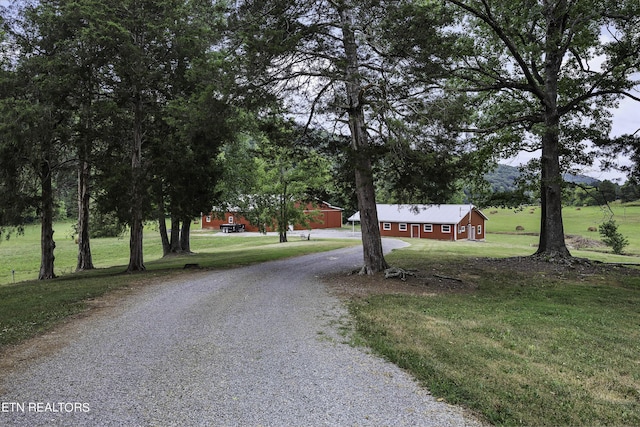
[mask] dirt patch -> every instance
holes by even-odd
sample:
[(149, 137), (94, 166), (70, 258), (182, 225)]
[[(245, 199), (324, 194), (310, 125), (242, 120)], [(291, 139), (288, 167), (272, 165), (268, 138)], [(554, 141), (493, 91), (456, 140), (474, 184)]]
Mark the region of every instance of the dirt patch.
[(357, 274), (333, 274), (324, 278), (330, 290), (340, 296), (350, 298), (364, 298), (370, 295), (385, 294), (397, 294), (431, 296), (446, 293), (471, 293), (477, 290), (479, 279), (487, 274), (511, 277), (516, 281), (519, 276), (537, 276), (552, 279), (569, 278), (575, 280), (599, 280), (612, 274), (619, 275), (640, 277), (640, 269), (618, 264), (609, 264), (594, 262), (578, 258), (552, 262), (530, 256), (529, 257), (493, 258), (471, 258), (459, 263), (435, 263), (428, 265), (417, 271), (411, 271), (404, 281), (398, 278), (385, 279), (384, 273), (367, 276), (361, 276)]
[(403, 280), (396, 278), (386, 279), (383, 273), (368, 276), (355, 274), (336, 274), (325, 276), (325, 280), (328, 284), (330, 290), (340, 296), (347, 297), (363, 298), (370, 295), (383, 294), (400, 294), (426, 296), (433, 296), (441, 293), (462, 292), (473, 292), (477, 287), (473, 274), (461, 272), (456, 277), (440, 273), (434, 268), (432, 272), (420, 271), (413, 271)]

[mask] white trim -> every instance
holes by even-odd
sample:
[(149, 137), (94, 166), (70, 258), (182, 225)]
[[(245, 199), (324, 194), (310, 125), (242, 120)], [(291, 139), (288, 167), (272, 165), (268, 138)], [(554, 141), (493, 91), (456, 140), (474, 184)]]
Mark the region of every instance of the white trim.
[[(441, 227), (441, 231), (444, 235), (444, 233), (450, 234), (451, 232), (451, 225), (449, 224), (442, 224)], [(448, 230), (446, 231), (445, 232), (445, 227)]]
[(427, 233), (429, 233), (433, 232), (433, 224), (423, 224), (423, 231)]
[(408, 225), (407, 223), (400, 223), (398, 224), (399, 228), (399, 231), (402, 232), (406, 232), (408, 228), (407, 229)]
[(390, 231), (392, 229), (391, 224), (390, 222), (384, 222), (383, 225), (383, 231)]

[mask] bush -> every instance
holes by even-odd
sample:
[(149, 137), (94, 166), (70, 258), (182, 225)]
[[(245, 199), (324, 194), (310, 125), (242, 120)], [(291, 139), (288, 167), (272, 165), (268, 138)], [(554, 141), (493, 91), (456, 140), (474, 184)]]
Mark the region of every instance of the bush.
[(624, 248), (629, 244), (628, 240), (622, 234), (618, 232), (618, 226), (614, 220), (610, 220), (605, 222), (599, 226), (599, 232), (602, 237), (602, 241), (608, 246), (612, 247), (613, 252), (616, 254), (622, 254)]

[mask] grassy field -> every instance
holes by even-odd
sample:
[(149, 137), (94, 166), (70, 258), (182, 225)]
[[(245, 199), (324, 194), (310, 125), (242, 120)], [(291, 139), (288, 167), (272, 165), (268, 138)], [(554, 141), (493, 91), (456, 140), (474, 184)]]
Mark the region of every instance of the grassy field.
[[(640, 206), (634, 206), (617, 203), (610, 204), (611, 210), (597, 206), (583, 207), (563, 207), (563, 221), (566, 235), (579, 235), (590, 239), (601, 240), (598, 231), (589, 231), (589, 227), (597, 229), (598, 225), (612, 217), (619, 226), (619, 232), (626, 236), (631, 244), (625, 249), (625, 253), (640, 256)], [(489, 233), (516, 233), (516, 226), (524, 227), (524, 231), (518, 234), (539, 233), (540, 225), (540, 208), (532, 205), (521, 210), (505, 209), (487, 209), (483, 211), (489, 219), (485, 227)]]
[[(356, 323), (356, 339), (413, 374), (436, 396), (467, 407), (495, 425), (640, 425), (640, 273), (634, 269), (598, 264), (577, 264), (571, 267), (529, 262), (526, 257), (536, 250), (540, 208), (527, 208), (521, 211), (503, 210), (487, 211), (489, 233), (485, 242), (406, 240), (412, 245), (387, 255), (389, 264), (418, 271), (415, 276), (393, 288), (381, 277), (348, 277), (363, 289), (374, 288), (375, 282), (384, 283), (384, 291), (352, 298), (349, 304)], [(70, 236), (65, 236), (65, 223), (57, 228), (56, 272), (65, 276), (46, 282), (28, 281), (11, 285), (10, 269), (16, 269), (16, 280), (36, 277), (39, 263), (38, 228), (28, 228), (25, 235), (0, 243), (1, 270), (0, 283), (0, 347), (37, 334), (69, 315), (86, 310), (87, 301), (115, 289), (123, 288), (177, 274), (191, 274), (182, 270), (184, 263), (196, 263), (208, 268), (240, 265), (360, 243), (356, 241), (293, 241), (283, 246), (273, 237), (232, 238), (195, 233), (191, 244), (196, 254), (162, 259), (157, 232), (148, 227), (145, 236), (145, 259), (149, 271), (141, 275), (122, 274), (128, 260), (128, 239), (100, 239), (92, 242), (97, 272), (72, 274), (77, 248)], [(613, 205), (614, 217), (630, 243), (626, 255), (614, 255), (607, 246), (570, 250), (574, 256), (610, 263), (640, 263), (640, 207)], [(594, 240), (601, 237), (587, 228), (596, 227), (609, 214), (597, 208), (565, 208), (565, 232)], [(518, 224), (525, 228), (524, 233), (514, 233)]]
[[(92, 241), (92, 251), (97, 270), (87, 272), (73, 273), (77, 248), (71, 237), (64, 239), (64, 231), (70, 224), (59, 224), (56, 228), (56, 272), (60, 277), (49, 281), (26, 280), (37, 277), (39, 265), (39, 232), (36, 226), (27, 227), (25, 234), (1, 243), (2, 275), (0, 285), (0, 347), (18, 342), (42, 332), (69, 316), (84, 311), (89, 301), (111, 291), (153, 281), (170, 275), (189, 274), (193, 270), (183, 270), (185, 263), (198, 264), (203, 268), (227, 268), (339, 248), (360, 243), (356, 240), (313, 240), (309, 241), (292, 238), (290, 243), (280, 244), (277, 236), (238, 237), (227, 235), (216, 235), (194, 232), (192, 239), (193, 254), (162, 258), (159, 235), (151, 228), (147, 229), (145, 236), (145, 255), (147, 271), (143, 274), (124, 274), (128, 260), (128, 239), (96, 239)], [(11, 268), (16, 270), (16, 284), (11, 283)]]
[[(239, 265), (249, 262), (257, 262), (268, 259), (271, 248), (277, 248), (289, 256), (295, 255), (302, 242), (294, 235), (290, 236), (290, 244), (283, 246), (279, 245), (277, 236), (262, 236), (238, 241), (220, 233), (205, 233), (195, 228), (192, 232), (191, 247), (195, 255), (191, 255), (188, 262), (199, 263), (204, 267), (218, 267), (225, 263), (232, 262)], [(40, 226), (26, 226), (24, 235), (13, 236), (8, 240), (0, 240), (0, 286), (13, 282), (12, 270), (15, 272), (15, 282), (27, 281), (37, 278), (40, 264)], [(99, 269), (116, 268), (125, 269), (129, 261), (129, 235), (117, 238), (92, 239), (91, 244), (92, 254), (95, 267)], [(68, 222), (55, 224), (55, 271), (58, 276), (69, 275), (75, 271), (78, 249), (72, 235), (72, 224)], [(174, 261), (170, 258), (163, 259), (160, 236), (154, 223), (145, 227), (144, 238), (144, 258), (147, 269), (182, 267), (185, 262), (182, 258)], [(225, 250), (226, 257), (211, 256)]]
[[(505, 210), (489, 213), (488, 231), (500, 234), (488, 234), (485, 242), (443, 242), (407, 240), (412, 246), (389, 254), (386, 261), (395, 266), (417, 270), (417, 275), (393, 289), (351, 298), (350, 309), (356, 320), (357, 338), (383, 356), (409, 371), (435, 395), (451, 403), (465, 405), (494, 425), (558, 426), (579, 425), (640, 425), (640, 272), (636, 269), (597, 264), (577, 264), (571, 267), (511, 258), (529, 255), (535, 252), (538, 236), (510, 234), (521, 224), (527, 232), (537, 232), (539, 209), (516, 212)], [(631, 255), (621, 256), (611, 254), (609, 248), (572, 250), (572, 255), (607, 262), (640, 263), (640, 209), (617, 206), (614, 210), (621, 231), (629, 238)], [(599, 240), (599, 234), (587, 231), (589, 226), (596, 226), (602, 215), (597, 208), (567, 209), (565, 213), (566, 232)], [(356, 284), (365, 289), (367, 282)]]
[[(426, 296), (383, 294), (356, 300), (351, 304), (351, 311), (356, 318), (358, 335), (375, 351), (409, 371), (435, 395), (451, 403), (465, 405), (495, 425), (556, 426), (579, 425), (640, 425), (640, 312), (640, 279), (602, 273), (587, 279), (574, 275), (529, 274), (475, 266), (472, 270), (477, 288), (472, 292), (455, 292)], [(429, 270), (435, 268), (443, 275), (455, 274), (449, 261), (445, 267), (419, 261), (410, 262), (400, 251), (398, 256), (390, 257), (394, 263)]]

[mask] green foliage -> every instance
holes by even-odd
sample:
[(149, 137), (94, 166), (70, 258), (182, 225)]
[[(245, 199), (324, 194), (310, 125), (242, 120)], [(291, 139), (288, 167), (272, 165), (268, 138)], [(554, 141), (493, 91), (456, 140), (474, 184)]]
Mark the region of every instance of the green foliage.
[[(121, 238), (126, 232), (127, 228), (126, 224), (121, 222), (112, 212), (102, 212), (92, 205), (91, 212), (91, 238), (113, 238), (117, 237)], [(71, 232), (74, 237), (78, 235), (78, 226), (77, 222), (71, 225)]]
[(255, 160), (257, 181), (253, 194), (262, 202), (253, 209), (258, 216), (259, 224), (275, 222), (281, 241), (287, 241), (286, 233), (290, 225), (299, 224), (304, 226), (307, 221), (304, 211), (312, 193), (318, 189), (326, 186), (329, 180), (329, 162), (315, 149), (305, 144), (306, 135), (304, 130), (288, 122), (267, 121), (262, 124), (263, 137), (257, 143), (255, 152), (257, 156)]
[(634, 180), (628, 179), (620, 188), (620, 198), (622, 202), (628, 202), (635, 201), (640, 199), (640, 188)]
[(623, 236), (619, 231), (618, 233), (618, 227), (615, 221), (611, 219), (601, 224), (598, 228), (599, 232), (602, 237), (602, 241), (607, 245), (610, 246), (615, 254), (622, 254), (625, 247), (629, 245), (628, 239)]

